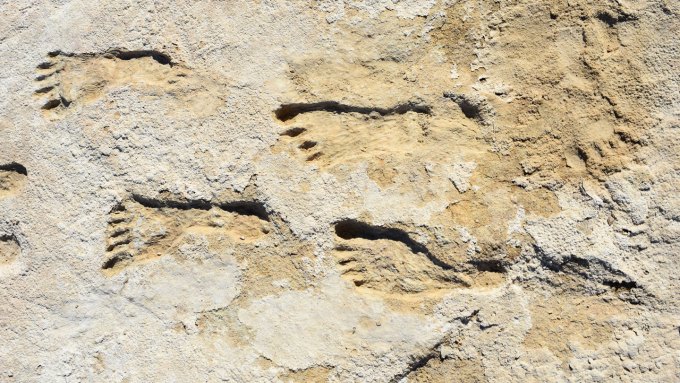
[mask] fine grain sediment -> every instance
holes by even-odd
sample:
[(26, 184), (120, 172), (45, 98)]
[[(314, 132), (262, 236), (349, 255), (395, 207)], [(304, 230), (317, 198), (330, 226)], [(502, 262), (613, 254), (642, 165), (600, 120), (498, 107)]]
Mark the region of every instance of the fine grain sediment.
[(665, 0), (615, 1), (322, 0), (318, 1), (104, 1), (32, 2), (23, 0), (0, 5), (0, 298), (0, 382), (680, 382), (680, 172), (679, 3)]

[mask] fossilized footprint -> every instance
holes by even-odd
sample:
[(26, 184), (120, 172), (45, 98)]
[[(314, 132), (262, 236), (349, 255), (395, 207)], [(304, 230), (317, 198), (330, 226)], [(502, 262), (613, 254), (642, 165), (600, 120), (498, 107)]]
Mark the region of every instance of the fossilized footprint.
[(0, 271), (4, 268), (8, 266), (16, 260), (20, 254), (21, 250), (17, 240), (13, 235), (9, 234), (0, 233)]
[(336, 259), (343, 278), (349, 280), (357, 287), (380, 294), (421, 293), (429, 293), (462, 286), (464, 284), (452, 267), (433, 256), (426, 247), (410, 238), (407, 233), (399, 229), (379, 227), (352, 220), (346, 220), (335, 224), (337, 245), (332, 254)]
[(114, 274), (133, 264), (144, 262), (173, 252), (182, 241), (182, 236), (189, 233), (222, 235), (234, 243), (247, 244), (270, 232), (270, 225), (260, 206), (253, 202), (237, 202), (218, 204), (203, 202), (181, 202), (165, 200), (153, 200), (134, 196), (130, 199), (119, 205), (110, 213), (107, 232), (106, 259), (102, 267), (108, 274)]
[(21, 270), (22, 266), (21, 257), (26, 244), (21, 240), (22, 236), (18, 226), (18, 222), (12, 222), (0, 219), (0, 277), (15, 274)]
[(354, 106), (331, 101), (327, 102), (290, 104), (282, 105), (275, 113), (277, 119), (289, 126), (282, 132), (278, 151), (283, 146), (305, 161), (313, 162), (326, 166), (359, 161), (385, 153), (391, 154), (408, 152), (423, 134), (421, 123), (430, 114), (430, 108), (420, 103), (412, 102), (397, 105), (387, 108)]
[(130, 87), (156, 98), (166, 97), (178, 103), (173, 106), (199, 113), (213, 112), (223, 101), (215, 82), (199, 78), (186, 68), (175, 64), (169, 56), (157, 51), (131, 51), (115, 49), (100, 53), (69, 53), (58, 51), (49, 53), (46, 61), (38, 65), (36, 81), (38, 85), (35, 94), (43, 100), (42, 109), (48, 111), (51, 116), (58, 116), (77, 104), (85, 104), (98, 100), (117, 87)]
[(15, 194), (22, 186), (25, 182), (28, 173), (26, 168), (20, 164), (16, 163), (10, 163), (8, 164), (0, 165), (0, 198)]

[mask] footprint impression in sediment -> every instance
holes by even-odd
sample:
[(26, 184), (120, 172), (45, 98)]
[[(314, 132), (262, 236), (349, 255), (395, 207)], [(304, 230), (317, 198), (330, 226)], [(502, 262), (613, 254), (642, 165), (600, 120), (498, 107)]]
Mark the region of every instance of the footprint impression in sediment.
[[(21, 254), (21, 247), (17, 235), (17, 228), (13, 225), (0, 220), (0, 273), (11, 269)], [(0, 165), (0, 199), (16, 195), (21, 189), (25, 183), (28, 173), (26, 168), (20, 164), (14, 162)]]
[[(428, 294), (461, 287), (494, 286), (504, 282), (507, 269), (518, 260), (522, 247), (534, 242), (518, 228), (524, 216), (548, 217), (560, 211), (555, 195), (547, 188), (524, 188), (515, 184), (515, 179), (532, 172), (521, 152), (500, 157), (491, 147), (495, 110), (484, 97), (447, 92), (432, 107), (422, 101), (406, 102), (387, 107), (357, 106), (334, 101), (283, 104), (273, 114), (283, 126), (280, 139), (273, 147), (273, 152), (288, 152), (302, 163), (317, 165), (320, 170), (343, 176), (365, 165), (369, 177), (385, 190), (401, 193), (419, 192), (425, 189), (450, 203), (444, 211), (434, 214), (424, 230), (429, 232), (428, 247), (416, 242), (407, 223), (400, 224), (400, 229), (348, 220), (337, 223), (334, 228), (336, 244), (333, 254), (341, 274), (361, 292), (381, 295)], [(563, 267), (554, 269), (587, 279), (588, 272), (599, 273), (597, 266), (604, 261), (593, 260), (589, 264), (587, 273)], [(423, 188), (423, 184), (442, 185), (437, 176), (453, 183), (449, 189)], [(606, 273), (608, 280), (631, 280), (615, 270)], [(611, 284), (599, 282), (600, 287), (609, 288)]]
[(394, 294), (398, 295), (418, 293), (431, 293), (463, 285), (459, 275), (452, 267), (435, 256), (427, 247), (413, 239), (406, 231), (396, 228), (375, 226), (355, 220), (344, 220), (335, 224), (336, 246), (332, 253), (336, 260), (342, 276), (364, 291), (376, 294)]
[(23, 165), (13, 162), (14, 163), (2, 164), (0, 166), (0, 198), (14, 195), (24, 186), (28, 174), (27, 170)]
[(223, 103), (216, 81), (197, 76), (189, 69), (173, 61), (170, 56), (158, 51), (114, 49), (98, 53), (71, 53), (59, 51), (49, 52), (46, 60), (37, 66), (35, 95), (42, 100), (42, 108), (47, 116), (54, 118), (62, 117), (77, 105), (95, 102), (116, 88), (129, 87), (149, 97), (157, 99), (165, 98), (171, 105), (192, 112), (197, 115), (205, 115), (212, 112)]
[(21, 248), (17, 239), (15, 235), (10, 233), (4, 233), (0, 232), (0, 272), (9, 268), (17, 260), (21, 253)]
[(191, 234), (212, 235), (226, 240), (236, 247), (250, 247), (253, 242), (270, 233), (272, 227), (266, 211), (262, 205), (253, 201), (240, 201), (217, 203), (202, 201), (182, 201), (150, 199), (134, 195), (120, 204), (110, 212), (107, 231), (106, 258), (101, 269), (108, 275), (114, 275), (128, 268), (174, 252), (183, 244), (186, 236)]
[(288, 146), (297, 157), (326, 167), (359, 160), (363, 157), (372, 156), (401, 150), (404, 154), (413, 148), (406, 147), (416, 141), (422, 133), (422, 117), (430, 114), (430, 107), (420, 102), (408, 102), (387, 107), (370, 107), (349, 105), (333, 101), (326, 102), (285, 104), (275, 111), (276, 118), (290, 127), (281, 133), (283, 145)]
[(26, 245), (22, 238), (21, 232), (18, 226), (18, 222), (11, 222), (4, 220), (0, 220), (0, 276), (12, 275), (12, 274), (16, 275), (20, 270), (22, 268), (21, 257)]

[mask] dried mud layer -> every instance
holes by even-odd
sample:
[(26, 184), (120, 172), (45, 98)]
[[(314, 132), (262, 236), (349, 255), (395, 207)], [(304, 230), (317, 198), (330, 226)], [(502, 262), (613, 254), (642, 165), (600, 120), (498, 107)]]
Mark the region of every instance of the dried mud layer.
[(0, 255), (0, 382), (680, 382), (680, 217), (680, 4), (669, 0), (553, 1), (377, 0), (116, 2), (71, 0), (64, 2), (13, 1), (0, 7)]

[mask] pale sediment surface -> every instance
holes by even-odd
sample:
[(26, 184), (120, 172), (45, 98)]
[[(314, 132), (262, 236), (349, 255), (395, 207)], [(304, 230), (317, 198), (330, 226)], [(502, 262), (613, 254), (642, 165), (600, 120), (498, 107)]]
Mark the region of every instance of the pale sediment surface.
[(680, 184), (680, 5), (677, 1), (335, 0), (305, 1), (31, 1), (0, 2), (0, 306), (0, 382), (680, 382)]

